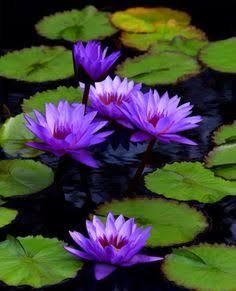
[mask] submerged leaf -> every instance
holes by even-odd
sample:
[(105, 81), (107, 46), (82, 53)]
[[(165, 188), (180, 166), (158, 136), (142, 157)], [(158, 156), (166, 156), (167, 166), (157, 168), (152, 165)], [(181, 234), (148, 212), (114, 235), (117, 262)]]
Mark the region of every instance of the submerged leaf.
[(59, 46), (51, 47), (42, 46), (38, 47), (27, 48), (17, 51), (10, 52), (0, 58), (0, 76), (8, 78), (13, 79), (30, 82), (40, 82), (53, 81), (68, 78), (73, 75), (73, 67), (72, 60), (71, 51), (67, 50), (63, 47)]
[(161, 24), (170, 22), (176, 22), (184, 27), (190, 23), (191, 17), (186, 13), (182, 11), (174, 10), (169, 8), (163, 7), (150, 8), (140, 7), (136, 7), (134, 8), (130, 8), (126, 10), (122, 11), (115, 12), (111, 17), (111, 22), (117, 27), (122, 30), (130, 32), (154, 32), (160, 23)]
[(199, 57), (202, 62), (207, 66), (217, 71), (229, 73), (236, 73), (236, 37), (218, 41), (210, 43), (205, 47), (201, 50)]
[(208, 224), (202, 213), (184, 203), (179, 203), (162, 199), (156, 199), (138, 198), (136, 199), (128, 199), (121, 201), (113, 201), (104, 205), (101, 205), (96, 212), (97, 215), (106, 216), (109, 211), (116, 215), (122, 214), (126, 217), (133, 217), (140, 226), (146, 226), (151, 225), (152, 227), (151, 236), (146, 244), (153, 247), (158, 246), (168, 246), (188, 242), (194, 239), (200, 232), (204, 231)]
[(40, 155), (42, 152), (38, 150), (26, 146), (26, 142), (36, 140), (33, 134), (26, 128), (25, 124), (26, 122), (22, 113), (16, 116), (9, 118), (2, 126), (0, 130), (0, 144), (4, 151), (6, 153), (11, 156), (16, 157), (18, 156), (26, 158), (33, 157)]
[(14, 197), (12, 196), (31, 194), (41, 191), (49, 186), (53, 183), (54, 175), (52, 170), (48, 167), (40, 162), (36, 162), (32, 160), (2, 160), (0, 163), (0, 195), (4, 197)]
[(225, 180), (215, 176), (211, 170), (205, 168), (201, 163), (197, 162), (174, 162), (176, 163), (166, 165), (162, 168), (157, 170), (152, 173), (147, 175), (145, 178), (146, 187), (151, 191), (157, 194), (161, 194), (165, 196), (165, 197), (188, 201), (189, 200), (196, 200), (200, 202), (207, 203), (213, 203), (220, 200), (224, 197), (228, 195), (236, 195), (236, 182), (225, 181)]
[(105, 12), (99, 11), (93, 6), (88, 6), (81, 10), (74, 10), (56, 13), (56, 14), (45, 17), (36, 25), (36, 29), (39, 34), (50, 39), (63, 39), (68, 41), (75, 42), (79, 40), (85, 41), (97, 39), (102, 39), (113, 34), (117, 31), (111, 24), (109, 20), (109, 14)]
[(236, 282), (236, 248), (232, 246), (220, 245), (201, 244), (199, 245), (181, 248), (179, 252), (174, 252), (167, 256), (162, 266), (162, 270), (168, 279), (185, 288), (204, 291), (231, 291), (235, 290)]
[(7, 225), (13, 221), (16, 217), (18, 213), (18, 211), (16, 210), (3, 207), (0, 207), (0, 227), (5, 227), (3, 226)]
[(68, 101), (70, 103), (80, 103), (82, 100), (82, 96), (83, 94), (81, 88), (65, 87), (62, 86), (55, 89), (41, 92), (38, 92), (29, 99), (24, 99), (22, 106), (23, 111), (26, 112), (30, 112), (34, 110), (37, 110), (41, 112), (44, 112), (46, 103), (52, 103), (56, 105), (58, 105), (59, 101), (62, 100)]
[(45, 238), (41, 236), (32, 237), (31, 235), (27, 237), (21, 237), (8, 239), (0, 243), (0, 256), (1, 260), (0, 273), (0, 280), (7, 284), (7, 285), (16, 286), (28, 285), (32, 287), (37, 288), (58, 283), (68, 278), (74, 278), (78, 270), (82, 268), (83, 263), (77, 259), (76, 259), (63, 249), (63, 243), (54, 238)]
[(149, 49), (149, 47), (158, 41), (169, 41), (178, 36), (182, 36), (189, 39), (196, 39), (205, 40), (206, 36), (204, 32), (200, 30), (193, 26), (189, 26), (185, 27), (179, 25), (175, 23), (170, 23), (166, 24), (162, 24), (158, 25), (155, 32), (151, 33), (131, 33), (123, 32), (121, 35), (121, 41), (125, 46), (135, 48), (142, 51), (145, 51)]
[(145, 54), (138, 57), (132, 59), (128, 59), (121, 64), (117, 69), (116, 73), (122, 77), (126, 77), (131, 79), (138, 83), (140, 82), (147, 85), (166, 84), (172, 84), (186, 79), (200, 72), (200, 67), (195, 59), (181, 53), (173, 52), (163, 52), (155, 54)]

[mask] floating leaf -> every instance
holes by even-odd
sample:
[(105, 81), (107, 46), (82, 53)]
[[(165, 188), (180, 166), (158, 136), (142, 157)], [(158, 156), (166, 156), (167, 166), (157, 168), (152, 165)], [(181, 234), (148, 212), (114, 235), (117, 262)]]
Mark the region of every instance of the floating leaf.
[(54, 238), (45, 238), (41, 236), (32, 237), (31, 235), (27, 237), (10, 238), (0, 243), (0, 256), (1, 260), (0, 275), (0, 280), (7, 284), (7, 285), (16, 286), (28, 285), (37, 288), (47, 285), (50, 285), (58, 283), (68, 278), (74, 278), (78, 270), (82, 268), (82, 262), (76, 259), (63, 249), (63, 243)]
[(192, 18), (186, 13), (182, 11), (174, 10), (169, 8), (163, 7), (151, 8), (137, 7), (134, 8), (130, 8), (126, 10), (122, 11), (115, 12), (111, 17), (111, 22), (117, 27), (122, 30), (130, 32), (154, 32), (159, 25), (165, 23), (172, 22), (176, 22), (181, 25), (185, 26), (189, 24)]
[(52, 170), (48, 167), (40, 162), (36, 162), (32, 160), (2, 160), (0, 163), (0, 195), (4, 197), (11, 197), (13, 196), (30, 194), (38, 192), (48, 187), (53, 183), (54, 175)]
[(199, 73), (200, 71), (200, 67), (195, 59), (181, 53), (167, 52), (164, 52), (156, 54), (145, 54), (138, 57), (132, 59), (128, 59), (121, 64), (117, 69), (116, 73), (122, 77), (126, 77), (131, 79), (137, 82), (141, 82), (147, 85), (166, 84), (170, 84), (187, 79), (188, 78)]
[(224, 125), (221, 127), (214, 133), (213, 138), (214, 142), (219, 146), (214, 147), (212, 151), (208, 153), (207, 157), (205, 159), (205, 163), (207, 167), (211, 168), (217, 176), (220, 176), (226, 179), (232, 180), (236, 180), (236, 124), (234, 123), (230, 125)]
[(151, 33), (133, 33), (123, 32), (121, 35), (121, 40), (122, 42), (125, 46), (135, 48), (142, 51), (146, 51), (153, 44), (160, 40), (165, 41), (169, 41), (176, 37), (177, 36), (182, 36), (189, 39), (202, 39), (202, 40), (206, 39), (206, 36), (204, 32), (200, 30), (193, 26), (189, 26), (185, 27), (179, 25), (175, 23), (170, 23), (166, 24), (159, 24), (155, 32)]
[(164, 195), (165, 197), (172, 198), (179, 200), (196, 200), (200, 202), (207, 203), (213, 203), (220, 200), (224, 197), (228, 195), (236, 195), (236, 182), (224, 181), (226, 180), (214, 176), (214, 173), (210, 170), (205, 168), (201, 163), (197, 162), (180, 162), (182, 163), (174, 162), (176, 163), (166, 165), (162, 168), (157, 170), (152, 173), (147, 175), (145, 178), (146, 185), (149, 190), (156, 193)]
[(235, 37), (227, 39), (210, 43), (209, 44), (209, 45), (203, 48), (200, 53), (199, 57), (202, 62), (207, 66), (217, 71), (229, 73), (236, 73), (236, 37)]
[(207, 226), (206, 218), (194, 208), (189, 207), (186, 203), (179, 203), (162, 199), (156, 199), (139, 198), (135, 199), (128, 199), (121, 201), (114, 201), (100, 206), (96, 212), (99, 215), (106, 216), (109, 211), (116, 215), (122, 214), (127, 217), (134, 217), (136, 222), (141, 226), (146, 226), (151, 225), (152, 227), (151, 236), (148, 241), (148, 246), (168, 246), (188, 242), (194, 239), (200, 232), (204, 231)]
[(171, 41), (158, 41), (152, 46), (151, 47), (149, 51), (154, 54), (156, 53), (165, 52), (180, 52), (190, 56), (195, 57), (197, 56), (200, 49), (208, 43), (206, 40), (194, 39), (189, 39), (180, 36), (176, 37)]
[(232, 246), (220, 245), (200, 244), (202, 245), (186, 247), (177, 250), (183, 250), (183, 252), (175, 252), (167, 256), (162, 266), (162, 269), (167, 278), (175, 283), (188, 289), (192, 289), (202, 291), (231, 291), (235, 290), (236, 282), (236, 248)]
[(17, 115), (17, 116), (9, 118), (3, 125), (0, 130), (0, 144), (4, 151), (6, 153), (12, 156), (16, 157), (18, 156), (26, 158), (33, 157), (40, 155), (42, 152), (38, 150), (32, 148), (25, 145), (27, 143), (26, 142), (35, 140), (35, 138), (33, 134), (25, 127), (25, 120), (23, 114), (22, 114)]
[(73, 74), (73, 66), (72, 62), (71, 51), (67, 50), (63, 47), (59, 46), (51, 47), (41, 46), (37, 47), (27, 48), (17, 51), (10, 52), (0, 58), (0, 75), (7, 78), (14, 79), (31, 82), (40, 82), (53, 81), (61, 79), (70, 78)]
[(65, 100), (71, 103), (77, 102), (81, 102), (83, 94), (80, 88), (67, 87), (63, 87), (61, 86), (56, 89), (39, 92), (34, 95), (29, 99), (24, 99), (22, 106), (23, 111), (26, 112), (30, 112), (36, 109), (37, 110), (41, 112), (44, 112), (46, 103), (52, 103), (56, 105), (57, 105), (60, 100)]
[(98, 11), (94, 6), (88, 6), (81, 10), (74, 10), (62, 12), (57, 13), (53, 15), (45, 17), (36, 25), (36, 29), (39, 34), (50, 39), (63, 39), (69, 41), (75, 42), (79, 40), (86, 41), (96, 39), (102, 39), (113, 34), (117, 31), (111, 24), (109, 18), (109, 14), (104, 12)]
[(221, 126), (218, 130), (215, 131), (213, 136), (213, 140), (215, 144), (220, 145), (233, 142), (236, 142), (236, 122), (233, 122), (235, 123), (229, 125), (225, 125)]
[(0, 227), (5, 227), (3, 226), (7, 225), (13, 221), (16, 217), (18, 213), (18, 211), (17, 210), (9, 209), (4, 207), (0, 207)]

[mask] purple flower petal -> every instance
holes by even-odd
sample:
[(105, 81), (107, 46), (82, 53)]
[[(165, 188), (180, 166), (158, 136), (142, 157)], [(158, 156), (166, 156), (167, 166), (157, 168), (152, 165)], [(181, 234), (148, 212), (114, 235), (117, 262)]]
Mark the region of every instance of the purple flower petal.
[(123, 265), (121, 266), (130, 266), (141, 263), (147, 263), (157, 261), (163, 260), (163, 258), (161, 257), (148, 256), (146, 255), (139, 254), (134, 256), (133, 255), (132, 259), (129, 260), (129, 262), (121, 264)]
[(101, 280), (108, 276), (109, 275), (116, 270), (117, 267), (112, 265), (104, 264), (96, 264), (94, 268), (95, 276), (95, 277), (97, 280)]
[(130, 139), (133, 142), (142, 142), (147, 141), (153, 139), (153, 135), (152, 137), (150, 134), (140, 131), (137, 132), (133, 134), (132, 135)]
[(88, 260), (92, 260), (94, 259), (93, 256), (92, 256), (89, 254), (78, 250), (70, 247), (64, 246), (65, 249), (72, 254), (76, 256), (82, 258), (80, 259)]
[(94, 168), (98, 168), (100, 165), (100, 163), (94, 159), (90, 153), (88, 151), (84, 150), (81, 150), (77, 151), (68, 151), (72, 158), (86, 165)]

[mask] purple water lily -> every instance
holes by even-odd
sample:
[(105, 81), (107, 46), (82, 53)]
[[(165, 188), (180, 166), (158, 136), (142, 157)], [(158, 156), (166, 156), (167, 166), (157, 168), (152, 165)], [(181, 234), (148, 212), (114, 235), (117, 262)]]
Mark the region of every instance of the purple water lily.
[[(99, 114), (109, 119), (114, 120), (121, 124), (125, 123), (125, 127), (129, 125), (129, 122), (124, 114), (123, 114), (120, 109), (125, 101), (129, 103), (131, 98), (133, 93), (134, 94), (141, 89), (141, 84), (136, 84), (132, 81), (128, 81), (127, 78), (122, 80), (117, 76), (112, 80), (109, 75), (104, 81), (100, 82), (96, 82), (95, 85), (90, 87), (89, 95), (89, 99), (91, 104), (91, 107), (99, 112)], [(81, 84), (83, 90), (85, 85)]]
[(189, 116), (192, 112), (193, 107), (189, 102), (179, 106), (180, 98), (177, 96), (170, 98), (167, 92), (161, 97), (156, 90), (151, 90), (147, 93), (143, 93), (139, 91), (135, 94), (135, 98), (132, 98), (132, 102), (124, 102), (123, 106), (120, 109), (133, 125), (133, 127), (138, 129), (131, 137), (131, 141), (136, 142), (148, 141), (158, 139), (164, 142), (175, 142), (192, 145), (196, 145), (195, 142), (178, 134), (180, 132), (198, 127), (202, 119), (202, 116)]
[(134, 222), (134, 217), (126, 221), (121, 214), (116, 220), (113, 215), (109, 213), (106, 221), (106, 225), (103, 224), (100, 219), (95, 216), (93, 218), (93, 223), (87, 220), (86, 223), (89, 238), (84, 237), (82, 234), (75, 231), (69, 233), (72, 238), (81, 248), (81, 250), (66, 246), (65, 249), (74, 255), (85, 260), (91, 260), (96, 262), (95, 267), (95, 276), (98, 281), (104, 278), (114, 271), (118, 266), (126, 267), (141, 263), (146, 263), (164, 259), (160, 257), (155, 257), (139, 254), (140, 250), (144, 247), (150, 234), (151, 226), (144, 229), (138, 227)]
[(85, 106), (81, 104), (70, 104), (66, 101), (60, 101), (57, 107), (56, 105), (50, 103), (45, 105), (45, 116), (38, 111), (34, 110), (36, 120), (27, 115), (24, 116), (27, 122), (26, 126), (35, 136), (42, 141), (36, 142), (27, 142), (26, 144), (31, 147), (44, 151), (48, 151), (51, 152), (57, 156), (70, 155), (73, 159), (77, 160), (86, 165), (93, 167), (98, 167), (99, 163), (95, 160), (87, 149), (90, 146), (98, 144), (104, 141), (113, 131), (97, 132), (107, 124), (107, 121), (103, 121), (97, 122), (93, 120), (97, 114), (96, 110), (85, 115)]
[(120, 56), (120, 52), (115, 52), (107, 56), (108, 46), (102, 51), (101, 43), (96, 41), (88, 41), (85, 47), (81, 41), (80, 41), (73, 45), (73, 56), (75, 64), (77, 70), (83, 69), (84, 71), (89, 77), (93, 81), (100, 81), (104, 79), (107, 75), (109, 71), (114, 64)]

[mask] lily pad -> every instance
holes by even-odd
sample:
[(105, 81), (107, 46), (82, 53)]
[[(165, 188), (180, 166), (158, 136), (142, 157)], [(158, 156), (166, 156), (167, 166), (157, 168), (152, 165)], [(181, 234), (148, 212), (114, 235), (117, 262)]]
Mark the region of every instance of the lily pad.
[(20, 195), (32, 194), (40, 191), (46, 188), (52, 184), (54, 179), (54, 175), (52, 170), (48, 167), (40, 162), (36, 162), (32, 160), (2, 160), (0, 163), (0, 195), (4, 197), (10, 197)]
[(166, 257), (162, 267), (162, 269), (165, 275), (169, 280), (174, 282), (178, 285), (182, 286), (188, 289), (192, 289), (202, 291), (231, 291), (235, 290), (236, 282), (236, 247), (223, 245), (200, 244), (195, 246), (185, 247), (181, 249), (178, 249)]
[(40, 155), (42, 152), (38, 150), (32, 148), (25, 145), (27, 143), (26, 142), (35, 140), (35, 138), (33, 134), (26, 128), (25, 124), (26, 122), (22, 113), (16, 116), (9, 118), (3, 125), (0, 130), (0, 144), (4, 151), (6, 153), (11, 156), (16, 157), (18, 156), (26, 158), (33, 157)]
[(196, 57), (197, 56), (200, 49), (208, 43), (206, 40), (194, 39), (189, 39), (179, 36), (172, 39), (174, 40), (168, 41), (158, 41), (153, 45), (151, 47), (149, 51), (151, 53), (156, 54), (154, 53), (167, 52), (180, 52), (192, 57)]
[(67, 78), (73, 76), (73, 67), (72, 60), (71, 51), (67, 50), (63, 47), (59, 46), (51, 47), (42, 46), (38, 47), (27, 48), (17, 51), (10, 52), (0, 58), (0, 76), (8, 78), (13, 79), (30, 82), (39, 82), (54, 81)]
[(204, 32), (194, 26), (190, 26), (184, 27), (175, 23), (170, 23), (166, 24), (161, 24), (157, 27), (155, 32), (151, 33), (134, 33), (122, 32), (121, 36), (121, 40), (124, 45), (128, 47), (134, 48), (139, 50), (144, 51), (148, 50), (150, 46), (154, 44), (158, 41), (169, 41), (178, 36), (182, 36), (189, 39), (200, 39), (205, 40), (206, 36)]
[(214, 142), (219, 146), (214, 147), (212, 151), (208, 153), (207, 157), (205, 159), (205, 163), (207, 167), (212, 168), (215, 174), (229, 180), (236, 180), (236, 124), (234, 123), (230, 125), (225, 125), (221, 127), (214, 133), (213, 138)]
[(109, 18), (109, 14), (105, 12), (99, 11), (93, 6), (88, 6), (81, 10), (74, 10), (62, 12), (57, 13), (53, 15), (45, 17), (36, 25), (36, 29), (40, 35), (50, 39), (62, 39), (68, 41), (75, 42), (79, 40), (86, 41), (96, 39), (102, 39), (113, 34), (118, 31), (111, 25)]
[(214, 132), (213, 136), (213, 140), (215, 144), (220, 145), (228, 143), (236, 142), (236, 122), (232, 123), (234, 124), (226, 125), (224, 125), (219, 128), (219, 129)]
[(3, 227), (11, 223), (16, 217), (18, 213), (18, 211), (16, 210), (3, 207), (0, 207), (0, 227)]
[(151, 225), (152, 227), (151, 235), (147, 243), (148, 246), (167, 246), (184, 243), (188, 242), (192, 240), (208, 226), (207, 222), (202, 213), (184, 203), (179, 203), (162, 199), (136, 198), (138, 199), (128, 199), (121, 201), (114, 201), (100, 206), (96, 212), (97, 215), (106, 216), (110, 212), (116, 215), (122, 214), (127, 217), (134, 217), (136, 222), (141, 226), (146, 226)]
[(179, 82), (199, 73), (200, 71), (200, 66), (196, 60), (188, 56), (181, 53), (173, 52), (163, 52), (155, 54), (145, 54), (132, 59), (128, 59), (118, 66), (116, 73), (122, 77), (126, 77), (131, 79), (137, 82), (141, 82), (147, 85), (166, 84), (171, 84)]
[(63, 242), (59, 241), (55, 238), (45, 238), (41, 236), (30, 236), (26, 237), (20, 237), (16, 238), (8, 237), (8, 239), (0, 243), (0, 256), (1, 260), (0, 275), (0, 280), (4, 282), (5, 284), (13, 286), (19, 286), (26, 285), (37, 288), (58, 283), (68, 278), (74, 278), (79, 270), (82, 268), (83, 263), (77, 259), (76, 259), (63, 249)]
[(209, 45), (203, 48), (200, 53), (199, 57), (202, 62), (207, 66), (217, 71), (229, 73), (236, 73), (236, 37), (235, 37), (227, 39), (210, 43), (209, 44)]
[(24, 99), (22, 106), (23, 111), (26, 112), (30, 112), (34, 110), (39, 110), (37, 111), (44, 112), (45, 110), (45, 104), (48, 103), (52, 103), (56, 105), (57, 105), (60, 100), (65, 100), (71, 103), (80, 102), (82, 101), (82, 98), (83, 94), (81, 88), (65, 87), (61, 86), (56, 89), (39, 92), (34, 95), (29, 99)]
[(214, 176), (214, 173), (210, 170), (205, 168), (201, 163), (197, 162), (180, 162), (182, 163), (175, 162), (175, 163), (166, 165), (162, 168), (157, 170), (152, 173), (147, 175), (145, 178), (146, 187), (151, 191), (157, 194), (161, 194), (169, 198), (186, 201), (190, 200), (194, 200), (205, 203), (213, 203), (220, 200), (224, 197), (228, 195), (236, 195), (236, 182), (226, 181), (219, 177)]
[(111, 22), (118, 28), (125, 31), (142, 33), (145, 32), (154, 32), (159, 25), (165, 23), (172, 22), (176, 22), (181, 25), (185, 26), (189, 24), (192, 18), (186, 13), (182, 11), (174, 10), (169, 8), (163, 7), (150, 8), (138, 7), (130, 8), (126, 10), (122, 11), (115, 12), (111, 17)]

